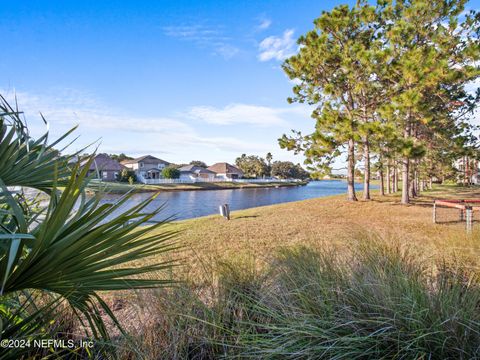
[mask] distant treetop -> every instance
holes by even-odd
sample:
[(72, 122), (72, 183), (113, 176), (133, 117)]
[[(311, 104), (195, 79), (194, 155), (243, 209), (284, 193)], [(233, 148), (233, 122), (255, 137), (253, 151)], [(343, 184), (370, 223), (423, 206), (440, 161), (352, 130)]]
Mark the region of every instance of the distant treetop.
[(208, 167), (206, 163), (202, 161), (196, 160), (194, 160), (190, 162), (189, 165), (192, 165), (204, 168), (207, 168)]
[(125, 155), (127, 154), (121, 153), (119, 155), (115, 154), (109, 154), (110, 158), (119, 162), (126, 160), (132, 160), (135, 158)]

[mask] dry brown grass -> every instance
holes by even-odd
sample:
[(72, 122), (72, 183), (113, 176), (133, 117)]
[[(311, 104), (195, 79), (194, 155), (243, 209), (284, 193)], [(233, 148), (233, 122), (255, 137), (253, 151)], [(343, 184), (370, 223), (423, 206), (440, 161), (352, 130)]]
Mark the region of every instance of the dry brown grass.
[[(480, 252), (480, 222), (475, 224), (473, 234), (466, 235), (465, 224), (457, 221), (459, 211), (448, 209), (439, 211), (440, 224), (432, 224), (432, 201), (436, 198), (463, 198), (480, 197), (480, 189), (441, 186), (434, 191), (427, 192), (408, 206), (399, 204), (399, 195), (379, 196), (375, 194), (372, 201), (347, 202), (342, 195), (255, 208), (233, 212), (231, 220), (227, 221), (217, 215), (177, 222), (168, 225), (168, 230), (179, 230), (177, 240), (184, 248), (169, 256), (183, 259), (183, 265), (172, 270), (171, 277), (186, 281), (177, 288), (154, 291), (126, 292), (105, 294), (107, 302), (111, 304), (124, 327), (139, 341), (141, 351), (165, 351), (176, 355), (179, 350), (173, 348), (179, 344), (202, 339), (206, 325), (201, 322), (194, 322), (192, 316), (202, 318), (202, 313), (193, 304), (200, 300), (203, 305), (199, 307), (209, 313), (219, 293), (219, 265), (224, 261), (228, 264), (254, 261), (258, 269), (269, 263), (279, 248), (297, 245), (302, 245), (315, 249), (332, 249), (341, 255), (352, 254), (349, 250), (357, 247), (354, 242), (367, 241), (374, 236), (380, 241), (406, 244), (413, 247), (415, 256), (437, 263), (438, 259), (445, 259), (455, 265), (478, 267), (480, 263), (477, 259)], [(185, 325), (186, 318), (179, 314), (187, 314), (192, 324)], [(116, 330), (111, 326), (111, 334), (117, 334)], [(258, 271), (261, 277), (267, 273)], [(156, 353), (153, 357), (162, 357)]]
[(432, 201), (436, 198), (468, 198), (480, 196), (480, 189), (441, 186), (432, 191), (426, 192), (411, 205), (407, 206), (399, 204), (399, 195), (390, 195), (383, 197), (374, 194), (372, 201), (347, 202), (343, 196), (333, 196), (255, 208), (232, 212), (231, 220), (227, 221), (217, 215), (182, 221), (168, 225), (179, 231), (178, 240), (185, 248), (174, 255), (183, 258), (186, 265), (181, 273), (185, 271), (193, 278), (220, 261), (240, 256), (253, 256), (260, 265), (280, 247), (300, 244), (314, 248), (334, 246), (339, 249), (348, 249), (357, 238), (363, 238), (358, 233), (366, 233), (385, 240), (409, 244), (418, 250), (419, 254), (431, 259), (460, 257), (476, 263), (480, 248), (479, 233), (480, 223), (474, 224), (474, 233), (470, 236), (465, 233), (465, 224), (458, 221), (458, 210), (448, 209), (439, 209), (438, 216), (439, 224), (432, 224)]

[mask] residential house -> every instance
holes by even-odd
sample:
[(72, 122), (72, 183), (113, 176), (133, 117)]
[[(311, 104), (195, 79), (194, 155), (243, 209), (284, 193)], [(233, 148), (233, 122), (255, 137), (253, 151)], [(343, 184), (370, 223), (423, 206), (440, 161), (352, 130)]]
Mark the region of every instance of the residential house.
[[(124, 168), (119, 162), (111, 158), (106, 154), (102, 153), (95, 156), (94, 160), (90, 164), (87, 175), (89, 176), (93, 176), (102, 180), (103, 181), (114, 181), (118, 180), (119, 175)], [(87, 160), (85, 160), (82, 165), (86, 164)]]
[(187, 165), (178, 169), (180, 172), (180, 180), (204, 181), (214, 181), (216, 173), (212, 171), (205, 168), (193, 165)]
[(162, 160), (150, 155), (145, 155), (132, 160), (125, 160), (120, 163), (131, 170), (135, 171), (136, 176), (139, 181), (143, 181), (145, 179), (160, 179), (162, 170), (170, 164), (169, 162)]
[(454, 166), (457, 171), (457, 183), (480, 185), (480, 165), (478, 160), (465, 157), (461, 157), (463, 158), (458, 159), (454, 162)]
[(243, 177), (244, 174), (242, 170), (241, 170), (235, 166), (232, 165), (225, 162), (221, 162), (213, 165), (207, 168), (209, 170), (215, 173), (217, 179), (222, 179), (226, 180), (231, 179), (237, 179)]

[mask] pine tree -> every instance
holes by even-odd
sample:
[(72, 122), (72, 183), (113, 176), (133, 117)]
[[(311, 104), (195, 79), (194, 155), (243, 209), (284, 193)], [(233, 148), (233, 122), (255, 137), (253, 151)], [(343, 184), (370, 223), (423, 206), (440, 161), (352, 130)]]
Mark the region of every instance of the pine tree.
[(292, 137), (284, 135), (280, 140), (281, 147), (305, 153), (307, 164), (317, 163), (322, 167), (328, 167), (333, 159), (339, 156), (346, 146), (347, 152), (347, 164), (348, 200), (357, 201), (354, 182), (355, 166), (355, 151), (357, 142), (363, 142), (367, 173), (365, 198), (369, 198), (369, 139), (370, 129), (368, 124), (372, 122), (372, 116), (375, 105), (375, 94), (373, 90), (376, 82), (372, 69), (377, 61), (377, 52), (381, 51), (380, 44), (376, 38), (377, 34), (375, 8), (365, 3), (360, 3), (352, 8), (346, 5), (338, 6), (330, 12), (324, 12), (314, 23), (316, 28), (300, 38), (298, 42), (301, 46), (299, 53), (286, 60), (283, 67), (290, 78), (300, 82), (293, 89), (295, 96), (289, 99), (290, 102), (305, 102), (317, 106), (311, 115), (316, 121), (315, 132), (306, 136), (296, 131)]
[[(473, 11), (463, 16), (465, 1), (425, 0), (400, 1), (380, 0), (375, 8), (364, 2), (359, 2), (352, 8), (346, 5), (338, 6), (330, 12), (325, 12), (314, 22), (315, 28), (299, 39), (300, 49), (298, 54), (286, 60), (283, 67), (290, 78), (299, 82), (293, 89), (295, 96), (288, 100), (316, 106), (311, 116), (316, 120), (315, 131), (307, 135), (294, 131), (292, 136), (283, 135), (279, 142), (282, 147), (306, 155), (306, 163), (327, 170), (333, 160), (347, 150), (348, 200), (356, 200), (354, 179), (357, 158), (364, 160), (364, 199), (369, 200), (370, 164), (372, 158), (379, 158), (382, 171), (387, 173), (387, 193), (397, 192), (399, 179), (398, 172), (400, 164), (402, 175), (402, 202), (406, 204), (414, 197), (431, 185), (434, 176), (443, 178), (450, 171), (453, 158), (477, 140), (465, 140), (472, 134), (468, 120), (480, 97), (480, 92), (469, 94), (465, 89), (466, 84), (476, 79), (480, 73), (475, 61), (479, 59), (479, 31), (480, 15)], [(473, 167), (468, 160), (464, 164)]]
[(440, 129), (445, 129), (446, 124), (456, 129), (454, 112), (459, 111), (452, 108), (452, 104), (460, 102), (465, 104), (468, 97), (464, 90), (464, 85), (478, 76), (478, 70), (473, 64), (478, 58), (478, 49), (476, 31), (478, 16), (473, 13), (467, 16), (465, 21), (459, 25), (459, 16), (464, 10), (465, 1), (448, 2), (443, 0), (423, 1), (396, 2), (386, 1), (386, 5), (382, 14), (385, 26), (385, 46), (389, 49), (391, 56), (388, 66), (386, 82), (391, 95), (390, 108), (390, 120), (396, 123), (402, 139), (400, 154), (402, 161), (402, 203), (409, 203), (410, 198), (409, 189), (416, 194), (415, 182), (410, 186), (418, 165), (418, 160), (426, 154), (425, 143)]

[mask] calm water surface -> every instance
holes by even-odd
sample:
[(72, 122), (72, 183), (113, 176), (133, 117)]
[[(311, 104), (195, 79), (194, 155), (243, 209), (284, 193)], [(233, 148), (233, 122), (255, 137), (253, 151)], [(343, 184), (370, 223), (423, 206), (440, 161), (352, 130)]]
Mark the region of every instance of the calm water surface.
[[(323, 181), (313, 181), (304, 186), (272, 188), (259, 188), (223, 190), (189, 191), (167, 192), (160, 193), (157, 197), (146, 209), (147, 212), (157, 207), (163, 203), (167, 203), (165, 209), (157, 220), (161, 220), (169, 216), (174, 216), (175, 220), (185, 219), (215, 214), (219, 213), (218, 207), (222, 204), (229, 204), (231, 211), (244, 209), (261, 206), (302, 200), (345, 193), (347, 188), (346, 182), (338, 180), (325, 180)], [(124, 206), (123, 209), (133, 206), (150, 197), (152, 193), (141, 193), (134, 194)], [(103, 197), (102, 202), (114, 202), (121, 196), (111, 194)], [(362, 190), (362, 185), (357, 183), (356, 190)], [(372, 186), (373, 190), (378, 187)]]

